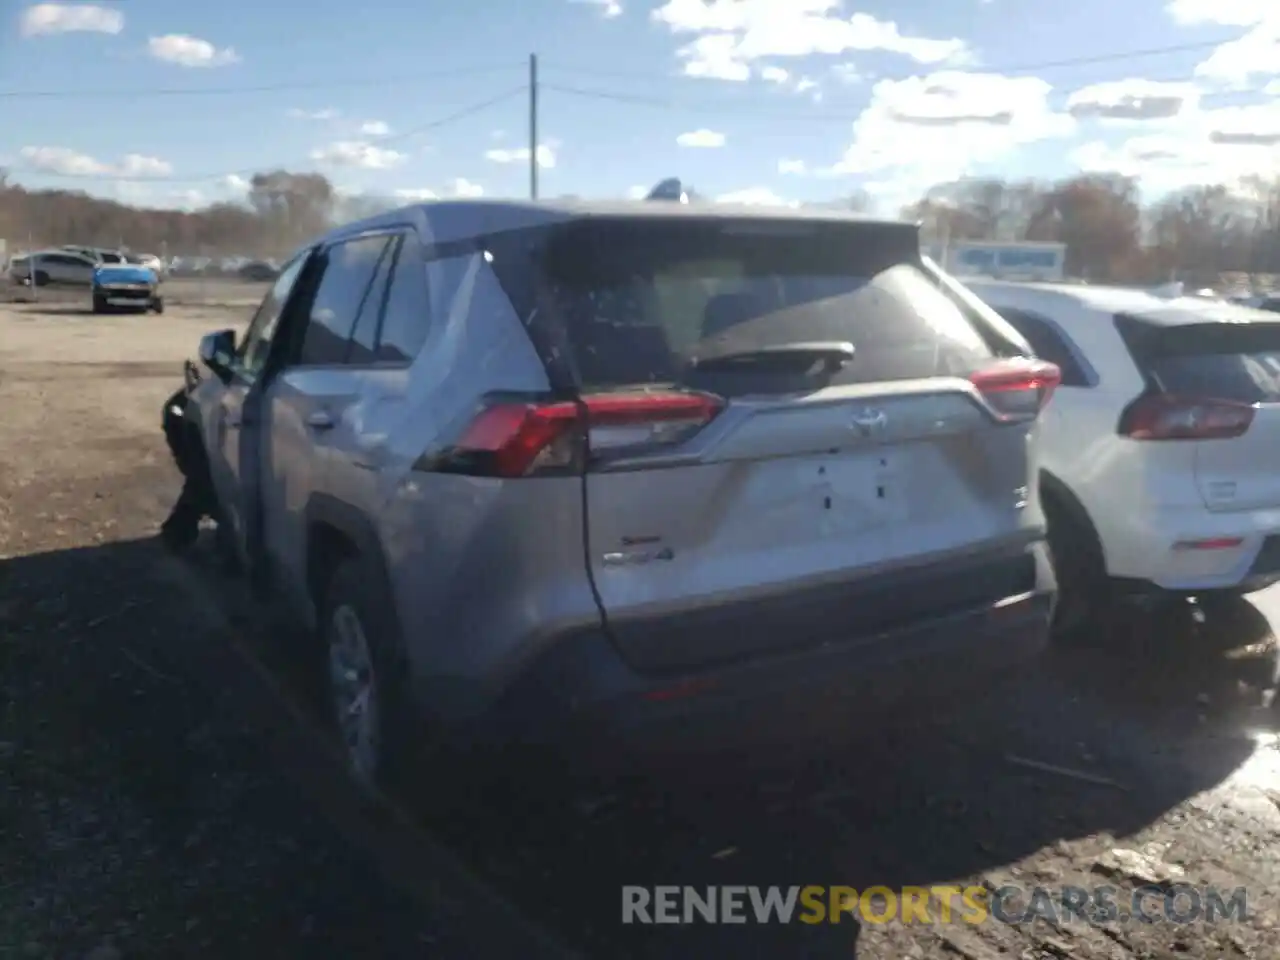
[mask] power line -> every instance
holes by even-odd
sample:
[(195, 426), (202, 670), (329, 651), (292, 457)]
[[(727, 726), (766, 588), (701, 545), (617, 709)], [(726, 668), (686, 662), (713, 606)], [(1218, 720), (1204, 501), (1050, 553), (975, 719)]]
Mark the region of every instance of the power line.
[[(0, 100), (94, 100), (124, 98), (137, 99), (191, 96), (195, 97), (368, 87), (388, 84), (491, 74), (526, 69), (525, 65), (514, 62), (454, 68), (410, 74), (321, 79), (260, 85), (189, 88), (141, 88), (106, 90), (65, 89), (61, 90), (0, 90)], [(966, 69), (978, 72), (1011, 74), (1028, 73), (1213, 49), (1228, 41), (1201, 42), (1125, 50), (1059, 60), (1009, 65), (983, 65)], [(592, 76), (651, 81), (674, 78), (671, 74), (631, 72), (543, 62), (544, 71)]]
[[(114, 174), (83, 174), (61, 173), (41, 170), (33, 171), (42, 176), (66, 180), (154, 183), (199, 183), (225, 179), (231, 177), (246, 177), (272, 169), (286, 169), (291, 166), (309, 165), (315, 162), (312, 156), (285, 162), (268, 162), (251, 167), (196, 176), (125, 176)], [(528, 85), (522, 84), (500, 94), (461, 108), (451, 113), (410, 129), (398, 134), (377, 139), (376, 146), (391, 145), (470, 117), (526, 92)]]
[[(862, 115), (866, 106), (852, 107), (846, 112), (826, 110), (806, 110), (794, 101), (774, 106), (719, 100), (705, 100), (701, 101), (662, 97), (546, 82), (542, 82), (539, 89), (579, 98), (687, 112), (785, 116), (792, 121), (833, 122), (853, 122)], [(1256, 96), (1266, 92), (1263, 88), (1202, 93), (1199, 100), (1213, 100)], [(1192, 77), (1158, 82), (1172, 83), (1191, 82)]]
[(494, 74), (501, 72), (512, 72), (523, 65), (501, 64), (406, 74), (280, 83), (263, 85), (190, 88), (143, 88), (104, 90), (86, 90), (0, 91), (0, 100), (92, 100), (126, 98), (135, 99), (192, 96), (228, 96), (232, 95), (381, 86), (390, 84)]
[[(1011, 74), (1034, 73), (1043, 71), (1191, 52), (1200, 52), (1216, 48), (1227, 42), (1219, 40), (1125, 50), (1058, 60), (1008, 65), (980, 65), (957, 68), (972, 72)], [(545, 69), (551, 72), (652, 81), (656, 79), (669, 79), (670, 75), (612, 70), (552, 63), (544, 64)], [(850, 51), (852, 55), (876, 51)]]

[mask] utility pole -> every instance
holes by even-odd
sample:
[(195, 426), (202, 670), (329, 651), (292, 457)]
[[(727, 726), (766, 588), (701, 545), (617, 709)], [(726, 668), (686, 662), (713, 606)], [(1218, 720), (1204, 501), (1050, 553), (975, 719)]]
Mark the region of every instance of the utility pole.
[(538, 87), (537, 54), (529, 54), (529, 155), (530, 197), (535, 200), (538, 198)]

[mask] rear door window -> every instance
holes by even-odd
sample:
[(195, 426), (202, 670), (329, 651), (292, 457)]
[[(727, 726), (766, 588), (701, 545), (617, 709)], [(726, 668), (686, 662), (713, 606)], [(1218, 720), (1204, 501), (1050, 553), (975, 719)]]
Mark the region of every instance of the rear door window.
[(385, 234), (357, 238), (335, 244), (326, 251), (323, 269), (316, 288), (304, 334), (299, 363), (303, 365), (338, 365), (346, 361), (349, 340), (378, 268), (381, 257), (393, 238)]
[(1046, 319), (1028, 311), (1002, 307), (998, 312), (1026, 339), (1036, 356), (1058, 366), (1062, 374), (1062, 387), (1084, 387), (1089, 385), (1089, 378), (1066, 341), (1066, 334)]
[(382, 319), (376, 354), (378, 362), (397, 363), (411, 363), (423, 348), (429, 334), (431, 313), (427, 280), (427, 265), (425, 252), (415, 232), (409, 231), (403, 236), (392, 271)]
[[(521, 310), (523, 316), (535, 312), (556, 328), (545, 339), (570, 353), (578, 382), (586, 389), (608, 389), (652, 383), (682, 384), (730, 394), (794, 392), (830, 385), (967, 375), (992, 360), (992, 347), (955, 302), (922, 270), (915, 232), (892, 225), (848, 221), (593, 218), (551, 229), (541, 252), (542, 308)], [(836, 372), (805, 350), (814, 345), (851, 344), (853, 358)], [(754, 359), (732, 370), (717, 365), (714, 375), (698, 369), (704, 359), (745, 354)]]
[(378, 333), (387, 294), (387, 288), (399, 240), (394, 237), (380, 259), (377, 271), (368, 294), (365, 298), (352, 333), (347, 358), (347, 364), (366, 365), (375, 362), (375, 357)]

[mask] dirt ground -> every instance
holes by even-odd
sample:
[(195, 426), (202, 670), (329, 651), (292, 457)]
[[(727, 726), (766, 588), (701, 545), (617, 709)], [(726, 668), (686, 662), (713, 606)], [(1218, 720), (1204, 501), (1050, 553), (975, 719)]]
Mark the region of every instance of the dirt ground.
[[(481, 779), (459, 769), (411, 809), (367, 801), (348, 788), (310, 722), (276, 626), (200, 557), (177, 561), (158, 549), (153, 534), (178, 486), (158, 429), (159, 407), (204, 330), (243, 324), (257, 296), (191, 293), (162, 316), (90, 317), (76, 302), (0, 307), (0, 847), (0, 956), (79, 958), (206, 956), (461, 957), (564, 955), (527, 917), (589, 956), (674, 958), (710, 956), (1109, 960), (1280, 956), (1280, 750), (1273, 623), (1280, 614), (1280, 591), (1211, 606), (1126, 611), (1097, 651), (1054, 653), (1035, 671), (958, 707), (909, 710), (852, 746), (693, 764), (620, 783), (566, 786), (527, 768)], [(1247, 890), (1244, 920), (1193, 923), (1072, 920), (1058, 907), (1056, 921), (910, 924), (844, 917), (840, 924), (622, 926), (622, 885), (933, 886), (1120, 887), (1119, 906), (1142, 884), (1178, 892), (1177, 884)]]

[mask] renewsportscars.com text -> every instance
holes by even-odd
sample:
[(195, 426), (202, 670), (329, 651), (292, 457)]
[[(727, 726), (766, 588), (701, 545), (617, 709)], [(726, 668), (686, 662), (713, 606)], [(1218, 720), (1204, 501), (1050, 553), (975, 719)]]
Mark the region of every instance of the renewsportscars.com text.
[(1178, 883), (1169, 887), (1145, 886), (1127, 891), (1115, 886), (1003, 887), (992, 890), (984, 886), (870, 887), (860, 891), (848, 886), (721, 886), (717, 887), (629, 886), (622, 887), (622, 923), (627, 924), (738, 924), (837, 923), (853, 920), (875, 924), (980, 924), (992, 921), (1014, 925), (1041, 918), (1055, 924), (1081, 922), (1098, 925), (1135, 922), (1185, 924), (1243, 920), (1247, 917), (1246, 889), (1221, 890)]

